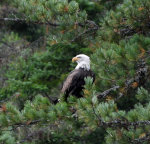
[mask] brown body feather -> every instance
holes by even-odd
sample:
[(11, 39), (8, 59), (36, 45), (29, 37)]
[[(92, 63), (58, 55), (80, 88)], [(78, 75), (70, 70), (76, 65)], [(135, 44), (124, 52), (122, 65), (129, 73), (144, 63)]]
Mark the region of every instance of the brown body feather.
[(71, 72), (66, 79), (63, 84), (63, 86), (61, 92), (64, 93), (65, 99), (67, 102), (67, 98), (69, 95), (73, 95), (77, 97), (78, 97), (78, 98), (83, 96), (82, 93), (82, 91), (84, 87), (85, 81), (84, 79), (87, 77), (92, 77), (93, 79), (93, 83), (95, 79), (95, 74), (90, 70), (85, 70), (82, 68), (78, 69), (76, 69)]

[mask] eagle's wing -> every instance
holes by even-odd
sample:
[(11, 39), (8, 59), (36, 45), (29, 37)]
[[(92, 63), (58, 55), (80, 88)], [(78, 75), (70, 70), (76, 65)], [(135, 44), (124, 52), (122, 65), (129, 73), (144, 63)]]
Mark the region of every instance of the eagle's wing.
[(78, 70), (74, 70), (70, 73), (66, 79), (63, 84), (63, 86), (61, 90), (61, 92), (65, 93), (65, 92), (75, 85), (76, 85), (77, 81), (78, 80), (80, 76), (79, 73), (80, 73), (79, 70), (78, 68)]
[(93, 82), (95, 78), (93, 77), (95, 77), (93, 72), (91, 70), (89, 71), (85, 71), (82, 69), (76, 69), (72, 71), (68, 76), (64, 82), (61, 91), (64, 95), (66, 97), (64, 97), (67, 102), (67, 97), (71, 94), (77, 97), (82, 97), (82, 94), (80, 93), (82, 90), (85, 83), (84, 78), (88, 76), (92, 77), (93, 78)]

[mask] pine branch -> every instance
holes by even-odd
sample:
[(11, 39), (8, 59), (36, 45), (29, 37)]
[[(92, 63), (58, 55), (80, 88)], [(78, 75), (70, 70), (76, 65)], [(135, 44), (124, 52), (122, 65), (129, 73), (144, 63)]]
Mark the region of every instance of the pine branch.
[[(37, 24), (44, 25), (42, 24), (47, 25), (48, 25), (56, 27), (62, 25), (58, 23), (53, 23), (45, 19), (45, 22), (36, 21), (32, 21), (25, 19), (17, 18), (15, 15), (15, 18), (0, 18), (0, 21), (9, 22), (9, 21), (12, 22), (18, 22), (22, 23), (26, 22), (25, 23), (33, 24)], [(96, 29), (95, 30), (99, 28), (99, 26), (94, 23), (96, 22), (88, 20), (87, 21), (86, 20), (84, 24), (80, 23), (76, 23), (76, 25), (79, 25), (81, 27), (85, 27), (86, 24), (88, 24), (88, 28), (89, 26), (92, 30)]]
[(121, 37), (125, 37), (129, 38), (130, 36), (134, 36), (132, 35), (136, 33), (135, 29), (132, 28), (132, 26), (127, 25), (122, 27), (121, 28), (119, 31), (119, 32), (121, 36)]
[[(20, 143), (18, 144), (23, 143), (27, 141), (31, 141), (30, 142), (37, 139), (40, 140), (44, 139), (45, 132), (47, 131), (47, 126), (46, 128), (42, 128), (38, 130), (36, 130), (30, 133), (28, 133), (26, 137), (19, 142)], [(49, 133), (48, 132), (48, 134), (49, 134)]]
[(0, 104), (3, 103), (7, 102), (9, 99), (10, 98), (6, 98), (6, 99), (0, 101)]
[[(0, 100), (0, 104), (2, 104), (8, 102), (10, 100), (12, 100), (17, 96), (15, 95), (12, 96), (8, 98), (3, 99), (5, 100)], [(0, 107), (1, 107), (1, 106), (0, 105)]]
[[(15, 17), (16, 18), (0, 18), (0, 21), (7, 21), (5, 22), (9, 21), (13, 22), (26, 23), (33, 24), (48, 25), (56, 27), (61, 25), (62, 24), (54, 23), (53, 23), (45, 19), (45, 22), (35, 21), (30, 21), (26, 19), (23, 19)], [(87, 24), (88, 28), (88, 29), (78, 35), (72, 40), (70, 41), (72, 42), (76, 41), (78, 39), (82, 36), (90, 32), (94, 32), (98, 30), (99, 28), (99, 27), (94, 21), (86, 20), (84, 24), (80, 23), (76, 23), (76, 25), (79, 25), (81, 27), (85, 27)]]
[[(38, 120), (34, 120), (30, 122), (26, 121), (28, 122), (19, 123), (13, 124), (8, 125), (12, 127), (12, 129), (8, 130), (3, 130), (1, 125), (0, 129), (1, 127), (1, 131), (11, 131), (15, 130), (20, 127), (25, 127), (33, 125), (38, 124), (43, 121), (40, 119)], [(44, 122), (50, 122), (48, 120)]]
[(12, 124), (13, 128), (10, 130), (14, 130), (18, 128), (19, 127), (24, 127), (34, 125), (39, 123), (40, 122), (42, 121), (40, 120), (35, 120), (33, 121), (29, 122), (31, 123), (26, 122), (22, 123), (17, 123), (13, 125)]
[(85, 27), (87, 24), (88, 29), (83, 32), (79, 34), (73, 39), (70, 41), (73, 42), (75, 41), (84, 35), (88, 33), (97, 31), (99, 28), (99, 26), (93, 21), (87, 20), (84, 25), (79, 23), (76, 24), (82, 27)]
[(131, 127), (138, 127), (150, 125), (150, 121), (146, 120), (144, 121), (130, 122), (128, 121), (114, 120), (115, 121), (105, 122), (103, 120), (102, 124), (103, 126), (110, 127), (115, 127), (113, 128), (117, 127), (122, 128), (123, 127), (127, 129)]
[(0, 40), (0, 44), (1, 43), (5, 45), (11, 49), (13, 49), (13, 47), (9, 44), (6, 42), (2, 40)]
[[(118, 119), (111, 121), (106, 122), (101, 119), (101, 116), (100, 118), (97, 114), (96, 117), (98, 116), (99, 124), (99, 126), (109, 127), (116, 128), (116, 127), (130, 129), (128, 128), (135, 127), (133, 128), (144, 126), (150, 125), (150, 121), (148, 120), (142, 121), (130, 122), (127, 120), (123, 120), (125, 121)], [(14, 130), (19, 127), (24, 127), (33, 125), (38, 124), (41, 122), (42, 122), (44, 121), (40, 119), (38, 120), (34, 120), (30, 122), (26, 121), (28, 122), (18, 123), (17, 123), (13, 125), (8, 125), (10, 126), (14, 127), (9, 131)], [(46, 120), (44, 124), (48, 124), (46, 123), (50, 121), (48, 120)], [(94, 114), (96, 114), (95, 112), (94, 110)]]
[[(30, 132), (26, 135), (28, 136), (25, 136), (20, 142), (19, 140), (19, 144), (27, 142), (33, 142), (35, 140), (39, 142), (40, 140), (44, 140), (48, 138), (48, 139), (51, 138), (52, 140), (53, 136), (52, 138), (52, 133), (51, 133), (53, 128), (59, 129), (57, 128), (60, 127), (56, 124), (52, 124), (54, 125), (47, 125), (49, 126), (42, 128), (44, 127), (35, 130), (32, 132)], [(76, 141), (83, 141), (83, 143), (85, 143), (84, 139), (80, 136), (75, 136), (70, 139), (74, 140), (73, 139)]]
[(55, 104), (56, 104), (60, 101), (59, 100), (58, 98), (53, 98), (46, 93), (42, 93), (43, 96), (48, 98), (50, 102), (50, 103)]
[[(133, 78), (127, 79), (124, 85), (125, 85), (124, 90), (126, 92), (127, 92), (132, 88), (132, 84), (133, 82), (137, 82), (138, 84), (138, 86), (144, 85), (144, 84), (146, 80), (148, 75), (149, 75), (148, 71), (148, 67), (147, 67), (144, 59), (143, 59), (139, 60), (139, 61), (137, 65), (138, 68), (137, 68), (135, 76)], [(109, 94), (113, 91), (115, 91), (120, 88), (122, 88), (118, 85), (113, 87), (109, 89), (108, 89), (101, 93), (97, 95), (97, 98), (100, 99), (106, 98), (108, 94)], [(121, 98), (124, 94), (123, 93), (119, 93), (119, 97), (114, 100), (116, 101)]]
[(99, 122), (98, 125), (99, 126), (101, 127), (102, 126), (106, 128), (109, 127), (114, 128), (118, 128), (116, 127), (121, 128), (126, 128), (124, 129), (129, 130), (131, 128), (141, 127), (145, 126), (150, 125), (150, 121), (149, 120), (139, 121), (133, 122), (129, 122), (128, 119), (127, 119), (123, 117), (122, 121), (121, 119), (117, 119), (112, 121), (108, 121), (108, 122), (103, 120), (101, 117), (102, 116), (97, 115), (95, 110), (94, 107), (93, 103), (91, 103), (92, 109), (95, 116)]
[(115, 86), (111, 88), (106, 90), (103, 92), (97, 95), (97, 98), (100, 99), (106, 98), (106, 97), (110, 92), (115, 91), (121, 87), (119, 86)]
[(150, 121), (149, 120), (139, 121), (133, 122), (129, 122), (128, 119), (127, 119), (123, 117), (122, 121), (121, 119), (117, 119), (112, 121), (105, 121), (100, 117), (102, 116), (97, 115), (95, 110), (94, 107), (93, 103), (91, 103), (92, 109), (94, 114), (98, 121), (98, 126), (102, 127), (102, 126), (106, 128), (110, 127), (113, 128), (118, 128), (116, 127), (121, 128), (126, 128), (124, 129), (128, 130), (132, 128), (142, 127), (145, 126), (150, 125)]
[(41, 22), (37, 21), (39, 22), (35, 21), (29, 21), (25, 19), (15, 18), (0, 18), (0, 21), (5, 21), (5, 22), (9, 21), (14, 22), (18, 22), (23, 23), (24, 22), (28, 23), (37, 24), (44, 25), (42, 24), (46, 25), (50, 25), (56, 27), (57, 26), (61, 26), (59, 24), (50, 22), (49, 21), (45, 22)]
[(100, 128), (102, 126), (106, 128), (106, 127), (117, 128), (117, 127), (120, 128), (124, 128), (128, 130), (130, 130), (128, 129), (135, 127), (133, 128), (140, 127), (150, 125), (150, 121), (148, 120), (143, 121), (129, 122), (126, 118), (124, 121), (119, 119), (118, 119), (111, 121), (106, 122), (102, 120), (100, 116), (96, 115), (95, 111), (94, 113), (98, 119)]
[(131, 141), (131, 143), (136, 144), (141, 144), (146, 141), (149, 141), (150, 139), (150, 132), (148, 133), (146, 133), (144, 137), (138, 138)]
[(90, 20), (86, 20), (86, 24), (90, 25), (88, 26), (92, 28), (98, 29), (99, 27), (95, 22)]
[(95, 31), (97, 29), (90, 29), (90, 28), (86, 30), (78, 35), (73, 39), (70, 41), (73, 42), (75, 41), (84, 35), (92, 31)]

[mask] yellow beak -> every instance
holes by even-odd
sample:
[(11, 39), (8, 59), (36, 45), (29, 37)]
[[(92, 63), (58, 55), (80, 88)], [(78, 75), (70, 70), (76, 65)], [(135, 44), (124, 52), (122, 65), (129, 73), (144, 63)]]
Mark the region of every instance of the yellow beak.
[(76, 57), (73, 57), (72, 60), (72, 62), (74, 62), (80, 59)]

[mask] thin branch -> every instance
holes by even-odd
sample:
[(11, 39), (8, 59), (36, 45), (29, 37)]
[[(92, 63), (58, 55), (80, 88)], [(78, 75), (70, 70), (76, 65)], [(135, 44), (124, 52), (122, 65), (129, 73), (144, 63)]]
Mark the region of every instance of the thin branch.
[(86, 24), (88, 24), (88, 27), (98, 30), (99, 28), (99, 27), (95, 22), (90, 20), (86, 20)]
[(84, 35), (90, 32), (94, 32), (98, 30), (99, 28), (99, 27), (94, 21), (86, 20), (84, 25), (80, 23), (75, 23), (78, 25), (82, 27), (86, 26), (89, 28), (83, 32), (79, 34), (72, 40), (70, 41), (73, 42), (75, 41)]
[(9, 44), (6, 42), (2, 40), (0, 40), (0, 44), (1, 43), (12, 49), (14, 48)]
[[(49, 131), (48, 130), (47, 126), (46, 128), (42, 128), (41, 130), (41, 128), (30, 133), (28, 133), (26, 137), (19, 142), (19, 144), (23, 143), (27, 141), (31, 141), (30, 142), (37, 139), (37, 138), (41, 140), (43, 138), (44, 140), (45, 132)], [(49, 134), (49, 133), (48, 132), (48, 134)]]
[[(49, 25), (54, 26), (54, 27), (62, 25), (58, 23), (53, 23), (45, 19), (46, 22), (35, 21), (31, 21), (26, 19), (23, 19), (15, 17), (16, 18), (0, 18), (0, 21), (8, 22), (6, 21), (10, 22), (8, 21), (17, 22), (23, 22), (35, 24), (39, 24), (44, 25), (42, 24)], [(99, 28), (99, 26), (94, 23), (96, 22), (88, 20), (87, 21), (86, 20), (84, 24), (80, 23), (75, 23), (81, 27), (84, 27), (87, 23), (89, 28), (94, 30), (95, 28), (95, 30)]]
[[(1, 127), (1, 131), (11, 131), (15, 130), (20, 127), (25, 127), (37, 124), (41, 122), (43, 120), (40, 119), (38, 120), (34, 120), (30, 122), (17, 123), (13, 125), (14, 124), (8, 126), (12, 126), (13, 128), (9, 130), (3, 130), (1, 125), (0, 129)], [(50, 122), (48, 120), (45, 122)]]
[(83, 32), (79, 34), (72, 40), (70, 41), (72, 42), (76, 41), (78, 39), (82, 36), (88, 33), (93, 31), (93, 32), (97, 30), (97, 28), (89, 28)]
[(41, 24), (42, 26), (42, 24), (54, 26), (57, 27), (55, 26), (60, 26), (60, 24), (49, 22), (50, 21), (44, 22), (34, 21), (30, 21), (26, 19), (14, 18), (0, 18), (0, 21), (7, 21), (18, 22), (22, 23), (23, 22), (37, 24)]
[[(94, 114), (97, 118), (100, 123), (103, 123), (103, 121), (100, 116), (97, 115), (95, 110), (93, 102), (91, 103), (92, 105), (92, 109)], [(97, 122), (98, 127), (99, 125), (99, 123)]]
[(18, 123), (14, 124), (12, 130), (14, 130), (18, 128), (19, 127), (23, 127), (30, 126), (35, 124), (39, 124), (37, 123), (41, 122), (41, 120), (36, 120), (32, 121), (30, 123), (26, 122), (22, 123)]
[(107, 90), (106, 90), (103, 92), (97, 95), (98, 100), (99, 99), (102, 99), (106, 97), (110, 92), (115, 91), (121, 87), (119, 86), (115, 86), (111, 88)]
[(127, 121), (115, 120), (114, 121), (106, 122), (103, 121), (102, 125), (105, 126), (109, 127), (113, 127), (116, 128), (117, 127), (122, 128), (123, 127), (127, 129), (131, 127), (137, 127), (150, 125), (150, 121), (146, 120), (144, 121), (130, 122), (126, 120)]
[(46, 93), (41, 93), (42, 95), (43, 96), (48, 98), (50, 102), (50, 103), (55, 104), (56, 104), (60, 101), (59, 100), (58, 98), (53, 98)]

